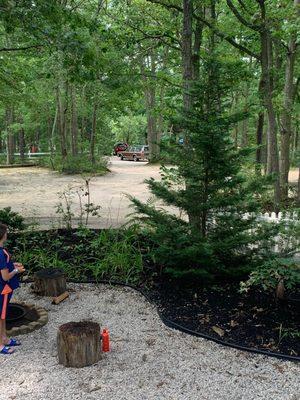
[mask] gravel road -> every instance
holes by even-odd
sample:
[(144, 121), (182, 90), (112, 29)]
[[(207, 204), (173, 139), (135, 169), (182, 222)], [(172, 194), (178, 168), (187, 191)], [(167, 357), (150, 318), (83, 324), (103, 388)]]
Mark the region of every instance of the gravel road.
[[(27, 167), (23, 168), (0, 169), (0, 208), (10, 206), (15, 211), (19, 212), (30, 221), (38, 222), (42, 228), (46, 228), (59, 225), (58, 216), (55, 212), (55, 206), (59, 201), (58, 193), (64, 191), (70, 186), (80, 187), (84, 182), (82, 177), (74, 175), (61, 175), (43, 168), (33, 168)], [(158, 165), (151, 165), (144, 162), (121, 161), (118, 157), (110, 157), (109, 164), (110, 172), (104, 176), (91, 178), (91, 199), (94, 204), (101, 206), (100, 218), (91, 218), (89, 226), (96, 228), (118, 227), (126, 221), (126, 216), (133, 211), (125, 194), (130, 194), (143, 201), (147, 201), (151, 196), (144, 180), (152, 177), (156, 179), (160, 177)], [(297, 182), (298, 176), (298, 171), (292, 170), (289, 177), (291, 182)], [(75, 216), (79, 214), (78, 200), (76, 198), (73, 207)]]
[[(58, 224), (58, 216), (55, 211), (55, 206), (60, 201), (58, 193), (68, 189), (68, 187), (81, 187), (84, 183), (84, 179), (79, 175), (62, 175), (44, 168), (32, 167), (24, 168), (9, 168), (0, 169), (0, 208), (10, 206), (15, 211), (20, 213), (31, 221), (38, 222), (43, 229)], [(91, 194), (91, 201), (96, 205), (101, 205), (100, 218), (90, 218), (90, 226), (97, 228), (118, 227), (126, 222), (126, 216), (133, 211), (130, 207), (130, 202), (125, 194), (130, 194), (146, 202), (151, 195), (144, 180), (151, 177), (159, 179), (159, 165), (150, 165), (144, 162), (121, 161), (118, 157), (111, 157), (108, 166), (111, 171), (104, 176), (93, 177), (90, 184)], [(78, 199), (74, 198), (73, 209), (75, 216), (79, 215), (79, 204)]]
[[(71, 297), (57, 306), (51, 305), (49, 298), (39, 298), (30, 293), (29, 284), (16, 291), (16, 299), (45, 307), (49, 312), (49, 323), (39, 330), (27, 335), (19, 336), (23, 344), (13, 355), (0, 357), (1, 385), (0, 400), (102, 400), (286, 400), (300, 400), (300, 365), (222, 347), (216, 344), (169, 329), (161, 323), (153, 306), (147, 303), (142, 296), (130, 289), (103, 286), (71, 284)], [(96, 365), (79, 369), (69, 369), (58, 364), (56, 350), (56, 335), (59, 324), (76, 320), (89, 319), (99, 322), (102, 327), (109, 327), (111, 334), (111, 352), (106, 354)]]

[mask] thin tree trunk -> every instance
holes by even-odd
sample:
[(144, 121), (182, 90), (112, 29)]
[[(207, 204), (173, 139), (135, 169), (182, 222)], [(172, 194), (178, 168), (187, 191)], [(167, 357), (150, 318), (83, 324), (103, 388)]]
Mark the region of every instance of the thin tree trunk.
[(155, 112), (156, 102), (156, 86), (154, 81), (151, 77), (155, 77), (156, 69), (156, 62), (152, 49), (148, 56), (148, 64), (147, 66), (151, 73), (150, 79), (146, 74), (145, 68), (144, 61), (141, 62), (141, 71), (142, 77), (144, 84), (144, 93), (146, 110), (147, 120), (147, 140), (149, 147), (149, 158), (150, 162), (156, 161), (159, 157), (159, 146), (157, 142), (157, 120)]
[[(204, 26), (202, 22), (201, 22), (199, 18), (196, 23), (196, 25), (194, 33), (193, 56), (193, 79), (194, 81), (198, 81), (200, 76), (200, 51), (202, 43), (203, 35), (203, 30)], [(204, 18), (205, 11), (203, 7), (201, 6), (199, 11), (200, 17)]]
[[(281, 196), (281, 200), (284, 201), (288, 198), (288, 177), (290, 166), (290, 143), (292, 135), (292, 114), (294, 99), (294, 72), (296, 59), (297, 45), (297, 38), (296, 33), (292, 33), (289, 43), (286, 61), (284, 93), (284, 101), (281, 122), (281, 127), (280, 131), (281, 135), (280, 150), (280, 176)], [(296, 7), (300, 5), (300, 0), (295, 0), (294, 3)], [(300, 14), (299, 10), (297, 10), (297, 14)]]
[(61, 153), (63, 160), (67, 157), (66, 135), (66, 129), (65, 131), (66, 123), (66, 108), (64, 107), (62, 102), (60, 89), (59, 84), (56, 88), (57, 105), (58, 109), (58, 127), (59, 137), (60, 141)]
[(19, 135), (19, 143), (20, 159), (21, 163), (24, 163), (25, 161), (25, 134), (23, 126), (20, 130)]
[(50, 147), (51, 157), (53, 157), (54, 153), (54, 137), (57, 124), (58, 114), (59, 113), (58, 106), (56, 108), (55, 114), (51, 131), (50, 140)]
[[(266, 109), (268, 118), (267, 141), (267, 174), (275, 174), (274, 181), (274, 202), (275, 212), (279, 212), (280, 196), (279, 166), (279, 160), (277, 138), (277, 128), (276, 117), (273, 102), (273, 88), (272, 75), (271, 71), (273, 66), (272, 63), (272, 46), (270, 34), (267, 28), (263, 28), (260, 33), (261, 43), (261, 60), (262, 76), (263, 98), (264, 105)], [(263, 8), (262, 16), (265, 26), (266, 26), (264, 9)]]
[(256, 143), (257, 147), (256, 152), (256, 172), (260, 175), (261, 175), (262, 161), (262, 152), (263, 138), (264, 118), (264, 112), (260, 112), (258, 116), (257, 126), (256, 133)]
[[(191, 91), (193, 82), (193, 77), (194, 73), (197, 73), (193, 64), (193, 29), (192, 31), (193, 23), (193, 0), (183, 0), (183, 9), (182, 32), (182, 68), (183, 90), (183, 110), (184, 118), (189, 118), (189, 114), (191, 113), (193, 106), (193, 100)], [(203, 219), (198, 214), (194, 214), (192, 211), (188, 211), (189, 223), (197, 229), (203, 232)], [(188, 135), (185, 135), (184, 142), (187, 152), (189, 151), (190, 144)], [(186, 190), (190, 190), (188, 181), (186, 184)]]
[(192, 50), (192, 37), (193, 7), (193, 0), (183, 0), (183, 22), (182, 43), (182, 47), (183, 85), (183, 108), (186, 115), (188, 115), (192, 108), (192, 97), (191, 90), (193, 75), (193, 65), (192, 61), (193, 57)]
[(6, 122), (7, 140), (6, 144), (7, 156), (7, 164), (9, 165), (14, 163), (14, 149), (15, 145), (14, 144), (15, 140), (14, 139), (14, 135), (11, 129), (11, 125), (13, 122), (13, 115), (14, 113), (12, 107), (8, 107), (6, 110)]
[[(155, 162), (159, 157), (159, 147), (157, 141), (157, 123), (155, 111), (156, 103), (156, 86), (154, 80), (150, 78), (147, 83), (146, 92), (147, 116), (147, 135), (149, 147), (149, 154), (150, 162)], [(150, 66), (151, 76), (154, 76), (156, 71), (156, 64), (153, 52), (151, 52), (149, 56), (149, 60)]]
[(77, 156), (78, 154), (78, 118), (77, 113), (76, 94), (75, 89), (73, 85), (71, 87), (71, 138), (72, 156)]
[(97, 105), (96, 100), (95, 100), (93, 108), (92, 125), (91, 135), (90, 140), (90, 158), (93, 165), (95, 165), (95, 145), (96, 131), (97, 113)]
[(163, 112), (165, 105), (164, 97), (165, 95), (165, 87), (162, 85), (160, 89), (159, 98), (159, 105), (160, 111), (159, 115), (157, 119), (156, 134), (157, 134), (156, 138), (156, 142), (158, 146), (158, 159), (160, 155), (160, 147), (161, 139), (163, 135), (164, 127), (164, 123)]

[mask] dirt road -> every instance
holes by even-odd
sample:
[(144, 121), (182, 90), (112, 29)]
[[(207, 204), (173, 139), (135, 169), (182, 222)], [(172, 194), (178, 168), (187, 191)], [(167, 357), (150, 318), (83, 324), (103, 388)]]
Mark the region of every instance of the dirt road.
[[(41, 168), (29, 168), (0, 169), (0, 208), (8, 206), (20, 213), (27, 219), (38, 222), (44, 228), (59, 225), (60, 217), (56, 214), (55, 205), (60, 202), (58, 193), (67, 190), (70, 185), (78, 187), (84, 184), (83, 178), (79, 176), (66, 176)], [(111, 226), (116, 227), (126, 222), (126, 216), (133, 211), (130, 206), (130, 202), (125, 194), (130, 194), (145, 202), (151, 195), (144, 180), (151, 177), (159, 179), (159, 166), (140, 162), (121, 161), (116, 157), (111, 157), (109, 163), (110, 172), (105, 176), (91, 178), (91, 201), (95, 204), (101, 206), (101, 218), (91, 218), (90, 226), (103, 228)], [(290, 181), (296, 182), (298, 177), (298, 170), (290, 172)], [(75, 216), (79, 215), (78, 199), (74, 199), (73, 207)]]
[[(67, 176), (42, 168), (25, 168), (0, 169), (0, 208), (9, 206), (30, 220), (38, 222), (42, 228), (59, 224), (59, 217), (56, 213), (55, 206), (60, 201), (58, 193), (68, 189), (68, 187), (79, 187), (84, 184), (84, 179), (80, 176)], [(104, 176), (92, 178), (90, 186), (91, 190), (91, 201), (95, 204), (101, 206), (100, 218), (91, 218), (90, 225), (96, 227), (113, 227), (120, 226), (126, 221), (126, 217), (132, 210), (126, 194), (130, 194), (145, 202), (151, 195), (144, 180), (151, 177), (159, 178), (159, 165), (153, 166), (143, 162), (120, 161), (117, 157), (111, 157), (108, 166), (111, 172)], [(75, 197), (73, 207), (75, 215), (79, 216), (79, 203)]]

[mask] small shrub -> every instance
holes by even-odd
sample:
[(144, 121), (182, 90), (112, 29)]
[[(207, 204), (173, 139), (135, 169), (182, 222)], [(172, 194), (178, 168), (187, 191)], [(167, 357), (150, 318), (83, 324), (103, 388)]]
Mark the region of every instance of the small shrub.
[(89, 220), (89, 216), (95, 216), (99, 217), (100, 215), (99, 210), (100, 212), (101, 207), (91, 202), (90, 179), (86, 178), (82, 186), (70, 187), (59, 194), (59, 198), (62, 200), (55, 206), (56, 210), (56, 213), (61, 215), (64, 223), (67, 229), (72, 230), (72, 222), (75, 215), (73, 208), (74, 204), (74, 198), (77, 198), (79, 207), (79, 226), (82, 228), (87, 227)]
[(49, 158), (50, 157), (39, 160), (39, 165), (45, 167), (50, 168), (64, 174), (89, 174), (104, 175), (108, 171), (107, 166), (107, 162), (103, 157), (99, 157), (99, 158), (94, 165), (89, 158), (85, 155), (80, 155), (75, 157), (69, 156), (64, 160), (60, 157)]
[(8, 226), (10, 231), (17, 231), (25, 229), (24, 218), (19, 214), (11, 210), (11, 207), (7, 207), (0, 210), (0, 222), (7, 225)]
[(245, 282), (241, 282), (241, 292), (247, 292), (253, 286), (258, 286), (262, 287), (266, 291), (275, 291), (280, 283), (282, 283), (286, 289), (292, 289), (296, 287), (300, 282), (300, 265), (296, 263), (294, 259), (287, 259), (275, 258), (263, 263), (256, 269), (251, 273), (249, 279)]
[(141, 278), (141, 274), (143, 270), (143, 264), (142, 255), (135, 230), (131, 228), (127, 229), (95, 231), (82, 226), (77, 231), (65, 231), (27, 232), (10, 236), (10, 246), (16, 259), (20, 260), (25, 266), (30, 275), (43, 268), (59, 268), (65, 271), (69, 279), (82, 280), (91, 278), (99, 280), (100, 279), (114, 280), (132, 283), (138, 283)]
[(111, 231), (102, 231), (99, 236), (94, 239), (91, 244), (92, 249), (97, 253), (102, 255), (100, 260), (89, 267), (95, 279), (104, 279), (117, 280), (129, 283), (136, 283), (140, 280), (140, 275), (143, 269), (143, 261), (141, 252), (138, 246), (133, 245), (135, 238), (134, 232), (129, 229), (127, 230), (123, 230), (121, 235), (115, 235), (113, 236)]

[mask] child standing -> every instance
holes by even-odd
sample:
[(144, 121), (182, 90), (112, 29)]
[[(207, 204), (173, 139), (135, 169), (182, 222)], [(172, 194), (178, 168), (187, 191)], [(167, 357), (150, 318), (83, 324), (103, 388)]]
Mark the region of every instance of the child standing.
[(8, 227), (0, 222), (0, 354), (13, 354), (13, 349), (11, 347), (20, 345), (20, 342), (15, 339), (8, 339), (6, 332), (6, 316), (8, 304), (12, 296), (14, 290), (19, 287), (19, 283), (18, 274), (24, 272), (25, 270), (24, 266), (20, 263), (13, 262), (10, 255), (6, 249), (4, 248), (4, 244), (7, 239)]

